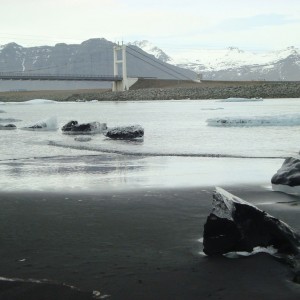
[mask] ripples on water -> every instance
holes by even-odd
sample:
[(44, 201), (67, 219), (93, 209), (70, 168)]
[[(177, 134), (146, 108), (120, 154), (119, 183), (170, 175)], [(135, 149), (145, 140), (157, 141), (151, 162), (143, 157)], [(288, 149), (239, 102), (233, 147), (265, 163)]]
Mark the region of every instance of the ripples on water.
[[(0, 157), (3, 182), (16, 184), (25, 188), (32, 181), (38, 182), (37, 186), (61, 186), (66, 183), (62, 176), (69, 177), (75, 185), (88, 187), (103, 182), (118, 186), (122, 185), (126, 181), (134, 185), (160, 184), (161, 180), (154, 180), (153, 177), (165, 176), (166, 180), (185, 185), (191, 182), (206, 182), (205, 178), (212, 178), (212, 169), (226, 177), (231, 165), (236, 167), (236, 174), (244, 171), (237, 166), (241, 166), (241, 158), (281, 158), (298, 153), (300, 144), (299, 125), (294, 121), (300, 119), (300, 114), (295, 114), (300, 108), (300, 99), (277, 99), (253, 102), (237, 103), (229, 103), (212, 100), (190, 101), (157, 101), (72, 103), (34, 102), (15, 104), (2, 104), (0, 108), (5, 112), (5, 118), (20, 119), (16, 124), (19, 129), (51, 117), (56, 117), (59, 129), (70, 120), (76, 120), (80, 123), (96, 121), (106, 123), (109, 127), (139, 124), (145, 129), (144, 140), (130, 141), (111, 140), (101, 135), (93, 135), (91, 141), (83, 142), (75, 141), (73, 136), (63, 134), (61, 130), (45, 132), (15, 130), (11, 131), (1, 130), (1, 150)], [(207, 125), (207, 119), (260, 119), (270, 119), (276, 124), (276, 117), (284, 115), (285, 122), (279, 126), (261, 126), (216, 127)], [(267, 170), (265, 159), (259, 162), (261, 170)], [(282, 160), (270, 163), (275, 170)], [(219, 166), (221, 161), (219, 157), (223, 157), (223, 169)], [(104, 180), (95, 182), (95, 176)], [(248, 166), (257, 164), (252, 161)], [(205, 160), (204, 157), (213, 157)], [(261, 176), (256, 174), (256, 179)]]

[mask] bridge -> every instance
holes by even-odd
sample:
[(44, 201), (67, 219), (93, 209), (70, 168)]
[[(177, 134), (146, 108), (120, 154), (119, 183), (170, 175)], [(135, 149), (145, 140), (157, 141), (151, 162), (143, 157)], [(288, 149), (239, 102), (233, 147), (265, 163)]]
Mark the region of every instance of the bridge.
[[(118, 45), (113, 47), (114, 55), (114, 75), (79, 75), (63, 74), (65, 75), (57, 74), (36, 74), (28, 72), (0, 72), (0, 80), (35, 80), (70, 81), (106, 81), (113, 82), (113, 91), (124, 91), (129, 89), (140, 77), (130, 78), (127, 75), (126, 49), (126, 45)], [(121, 65), (122, 75), (118, 75), (119, 69), (119, 65)]]
[[(136, 82), (140, 79), (147, 79), (155, 77), (128, 77), (127, 72), (127, 61), (126, 56), (128, 52), (130, 54), (136, 58), (141, 60), (158, 69), (172, 76), (176, 79), (182, 80), (182, 76), (186, 78), (185, 80), (194, 80), (188, 77), (169, 67), (165, 64), (146, 55), (129, 46), (123, 45), (115, 45), (113, 48), (113, 55), (114, 59), (113, 64), (113, 75), (89, 75), (55, 74), (45, 74), (37, 73), (35, 74), (30, 72), (41, 70), (30, 70), (26, 72), (0, 72), (0, 80), (37, 80), (44, 81), (48, 80), (55, 81), (106, 81), (113, 82), (112, 91), (123, 91), (127, 90)], [(156, 63), (154, 64), (142, 58), (137, 56), (134, 52), (138, 53), (140, 55), (146, 56), (150, 60)], [(126, 51), (128, 46), (132, 53)], [(119, 71), (121, 68), (122, 75), (119, 75)], [(50, 67), (44, 69), (50, 69)]]
[(0, 80), (49, 80), (70, 81), (106, 81), (115, 82), (122, 81), (124, 77), (118, 75), (114, 76), (108, 75), (77, 75), (65, 74), (61, 75), (49, 74), (32, 74), (20, 72), (0, 72)]

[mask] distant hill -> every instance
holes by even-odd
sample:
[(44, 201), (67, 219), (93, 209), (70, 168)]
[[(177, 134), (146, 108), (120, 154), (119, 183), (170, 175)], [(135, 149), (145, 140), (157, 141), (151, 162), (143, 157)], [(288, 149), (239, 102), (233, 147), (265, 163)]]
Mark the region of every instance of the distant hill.
[[(115, 44), (103, 38), (98, 38), (85, 41), (80, 44), (69, 44), (59, 43), (54, 46), (28, 47), (23, 47), (15, 43), (10, 43), (6, 45), (0, 46), (0, 72), (17, 72), (21, 71), (27, 73), (65, 74), (102, 75), (113, 75), (113, 47)], [(127, 68), (129, 76), (134, 77), (153, 77), (161, 79), (194, 79), (197, 75), (191, 70), (187, 70), (164, 62), (147, 53), (135, 45), (131, 45), (127, 47)]]
[(167, 54), (162, 50), (147, 41), (143, 40), (142, 42), (137, 41), (133, 43), (162, 61), (170, 63), (183, 68), (189, 69), (195, 72), (203, 74), (203, 79), (216, 80), (233, 80), (231, 81), (245, 80), (296, 81), (300, 81), (300, 49), (293, 47), (289, 47), (283, 50), (260, 53), (255, 53), (241, 50), (235, 47), (231, 47), (221, 50), (199, 50), (193, 49), (172, 57)]

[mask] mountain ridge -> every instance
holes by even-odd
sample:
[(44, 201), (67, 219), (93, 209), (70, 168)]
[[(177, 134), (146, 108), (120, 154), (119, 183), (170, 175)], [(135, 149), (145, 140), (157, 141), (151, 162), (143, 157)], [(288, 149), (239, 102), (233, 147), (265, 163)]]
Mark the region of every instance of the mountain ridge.
[[(292, 46), (280, 50), (258, 53), (242, 50), (236, 47), (230, 47), (218, 50), (191, 50), (172, 56), (146, 40), (127, 43), (129, 49), (127, 60), (129, 77), (150, 77), (162, 79), (196, 79), (196, 74), (201, 74), (203, 79), (210, 80), (240, 81), (247, 80), (286, 81), (300, 81), (300, 49)], [(14, 42), (0, 46), (0, 72), (29, 72), (42, 73), (96, 75), (100, 72), (104, 75), (113, 75), (113, 48), (116, 44), (104, 38), (93, 38), (78, 44), (59, 43), (53, 46), (44, 46), (24, 47)]]
[[(192, 50), (171, 57), (162, 50), (148, 42), (144, 40), (143, 43), (133, 42), (140, 46), (144, 50), (158, 58), (157, 53), (163, 53), (168, 57), (168, 61), (174, 65), (192, 70), (197, 73), (201, 73), (204, 79), (215, 80), (269, 80), (273, 81), (282, 80), (300, 80), (300, 49), (293, 46), (280, 50), (261, 53), (256, 53), (242, 50), (236, 47), (229, 47), (225, 49), (215, 50)], [(151, 48), (155, 48), (155, 52), (151, 53)]]

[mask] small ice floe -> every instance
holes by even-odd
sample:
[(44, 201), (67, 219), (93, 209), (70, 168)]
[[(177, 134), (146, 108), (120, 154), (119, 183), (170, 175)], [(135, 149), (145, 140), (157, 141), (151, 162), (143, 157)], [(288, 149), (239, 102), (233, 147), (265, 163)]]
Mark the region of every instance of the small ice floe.
[(213, 118), (207, 119), (206, 122), (208, 126), (225, 127), (244, 127), (267, 126), (300, 126), (300, 114), (291, 114), (289, 115), (268, 116), (246, 117), (231, 117)]
[(92, 140), (92, 138), (90, 137), (82, 136), (78, 136), (80, 137), (75, 137), (74, 140), (76, 141), (83, 142), (87, 142)]
[(57, 120), (57, 118), (55, 117), (50, 117), (50, 118), (43, 120), (39, 121), (36, 123), (29, 126), (24, 127), (20, 128), (23, 130), (36, 131), (54, 131), (58, 129)]
[(18, 262), (25, 262), (26, 260), (26, 258), (22, 258), (24, 259), (19, 259)]
[(11, 118), (0, 118), (0, 123), (16, 122), (22, 121), (23, 120)]
[(107, 127), (106, 123), (92, 122), (88, 123), (78, 124), (78, 121), (76, 121), (72, 120), (63, 126), (61, 129), (63, 133), (72, 134), (93, 134), (100, 133), (104, 132), (107, 128)]
[(110, 295), (104, 294), (105, 295), (100, 295), (102, 294), (98, 291), (94, 290), (93, 293), (93, 298), (96, 299), (106, 299), (110, 297)]
[(33, 100), (24, 101), (23, 104), (33, 104), (31, 105), (38, 104), (53, 104), (58, 103), (57, 101), (44, 99), (31, 99)]
[(217, 107), (215, 108), (203, 108), (200, 110), (208, 111), (221, 110), (225, 109), (222, 107)]
[(230, 98), (219, 100), (219, 102), (252, 102), (263, 101), (263, 99), (261, 98), (240, 98), (230, 97)]
[(109, 128), (104, 134), (105, 136), (110, 138), (113, 139), (122, 139), (126, 140), (131, 139), (140, 138), (144, 136), (144, 129), (139, 125), (131, 125), (133, 126), (129, 126), (119, 127)]
[(0, 123), (0, 130), (13, 130), (17, 128), (16, 125), (12, 124), (2, 125)]
[(245, 251), (229, 252), (224, 254), (223, 255), (228, 258), (237, 258), (251, 256), (260, 253), (266, 253), (271, 255), (275, 257), (278, 252), (277, 249), (276, 249), (271, 245), (272, 246), (264, 247), (260, 247), (258, 246), (253, 248), (253, 251), (249, 252)]
[(204, 253), (208, 255), (223, 255), (227, 253), (243, 253), (245, 252), (254, 254), (262, 251), (262, 249), (272, 255), (283, 258), (290, 259), (300, 254), (300, 237), (298, 233), (285, 223), (263, 211), (251, 204), (235, 196), (220, 188), (216, 188), (213, 197), (213, 208), (204, 226), (203, 243), (204, 249)]
[(300, 195), (300, 158), (292, 157), (288, 157), (290, 158), (286, 158), (281, 167), (273, 176), (271, 180), (273, 190), (283, 192), (289, 194), (293, 194)]

